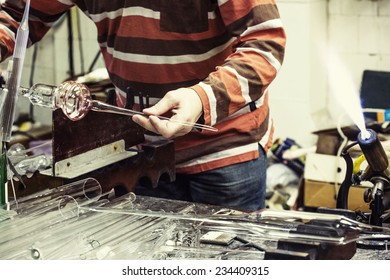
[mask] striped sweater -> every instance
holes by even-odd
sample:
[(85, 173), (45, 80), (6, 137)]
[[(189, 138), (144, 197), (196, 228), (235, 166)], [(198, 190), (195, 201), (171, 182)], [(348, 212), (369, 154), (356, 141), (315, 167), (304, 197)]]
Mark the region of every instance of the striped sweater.
[[(268, 88), (281, 66), (283, 60), (285, 45), (285, 35), (276, 4), (274, 0), (77, 0), (32, 0), (30, 10), (30, 44), (40, 40), (58, 18), (73, 6), (77, 6), (96, 24), (99, 43), (110, 78), (116, 89), (118, 105), (123, 106), (126, 98), (126, 90), (129, 86), (136, 92), (141, 92), (150, 96), (150, 104), (156, 103), (167, 91), (183, 87), (191, 87), (199, 94), (203, 105), (203, 120), (205, 124), (214, 126), (219, 129), (217, 133), (208, 131), (195, 131), (175, 139), (177, 173), (197, 173), (258, 158), (258, 142), (267, 150), (272, 142), (273, 127), (268, 106)], [(25, 0), (6, 0), (0, 11), (0, 40), (1, 56), (3, 60), (11, 55), (14, 47), (15, 33), (22, 15)]]

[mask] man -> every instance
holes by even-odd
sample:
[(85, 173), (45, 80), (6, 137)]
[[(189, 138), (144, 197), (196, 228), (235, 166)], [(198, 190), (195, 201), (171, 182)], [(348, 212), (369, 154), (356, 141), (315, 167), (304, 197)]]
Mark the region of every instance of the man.
[[(266, 153), (272, 141), (273, 127), (268, 108), (268, 88), (281, 66), (285, 45), (285, 35), (276, 4), (274, 0), (134, 0), (126, 1), (114, 0), (32, 0), (30, 11), (30, 42), (33, 43), (41, 39), (55, 21), (75, 4), (96, 24), (99, 44), (112, 82), (116, 88), (118, 106), (124, 106), (126, 99), (126, 91), (130, 86), (135, 93), (141, 92), (148, 95), (153, 106), (143, 110), (149, 117), (135, 115), (132, 120), (154, 133), (175, 140), (177, 181), (173, 183), (163, 182), (155, 189), (139, 186), (137, 193), (219, 205), (246, 210), (263, 209), (265, 201)], [(1, 7), (0, 47), (3, 60), (13, 53), (15, 33), (23, 13), (24, 0), (6, 0)], [(157, 117), (164, 114), (178, 121), (195, 122), (214, 126), (219, 132), (194, 130), (177, 122), (162, 120)]]

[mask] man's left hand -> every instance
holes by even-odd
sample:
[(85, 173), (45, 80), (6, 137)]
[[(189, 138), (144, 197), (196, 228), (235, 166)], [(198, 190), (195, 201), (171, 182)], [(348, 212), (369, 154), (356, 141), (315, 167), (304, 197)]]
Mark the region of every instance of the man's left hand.
[[(168, 139), (173, 138), (187, 134), (192, 130), (192, 126), (184, 125), (183, 122), (190, 123), (196, 123), (201, 116), (203, 111), (202, 103), (200, 98), (194, 90), (189, 88), (182, 88), (167, 92), (165, 96), (157, 103), (153, 106), (149, 108), (144, 108), (143, 113), (149, 116), (137, 115), (132, 116), (132, 120), (146, 129), (157, 134), (159, 134)], [(158, 117), (166, 114), (171, 114), (170, 120), (159, 119)]]

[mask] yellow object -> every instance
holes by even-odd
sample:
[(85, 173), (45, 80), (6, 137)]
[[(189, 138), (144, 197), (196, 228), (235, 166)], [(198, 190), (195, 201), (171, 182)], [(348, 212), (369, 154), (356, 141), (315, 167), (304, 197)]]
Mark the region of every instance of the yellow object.
[(360, 156), (354, 161), (353, 166), (353, 174), (355, 174), (359, 173), (361, 169), (360, 166), (366, 159), (365, 158), (364, 154), (363, 154)]
[(28, 121), (29, 122), (24, 122), (20, 125), (19, 130), (20, 131), (25, 132), (29, 131), (32, 127), (32, 123)]

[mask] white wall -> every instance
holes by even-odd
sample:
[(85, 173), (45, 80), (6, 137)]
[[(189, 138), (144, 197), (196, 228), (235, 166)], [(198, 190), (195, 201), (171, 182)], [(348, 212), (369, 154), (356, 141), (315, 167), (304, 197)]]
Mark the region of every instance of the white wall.
[[(329, 14), (329, 41), (339, 53), (350, 73), (355, 84), (359, 89), (364, 69), (373, 70), (390, 71), (390, 0), (384, 0), (374, 1), (370, 0), (330, 0), (328, 8)], [(341, 115), (343, 109), (339, 107), (332, 94), (330, 95), (329, 104), (330, 111), (333, 116)]]
[(275, 138), (279, 138), (283, 139), (288, 137), (293, 139), (303, 146), (309, 146), (316, 141), (315, 136), (310, 133), (317, 130), (319, 125), (327, 121), (326, 109), (327, 97), (327, 85), (325, 68), (321, 67), (322, 59), (321, 55), (318, 51), (318, 44), (327, 42), (327, 0), (281, 0), (277, 1), (283, 23), (285, 27), (287, 38), (287, 42), (284, 62), (280, 71), (276, 79), (270, 89), (270, 101), (271, 111), (275, 124)]
[[(339, 103), (329, 91), (325, 67), (321, 52), (322, 41), (328, 42), (340, 56), (345, 66), (351, 74), (356, 87), (359, 88), (363, 70), (368, 69), (390, 71), (390, 0), (278, 0), (278, 4), (288, 37), (285, 62), (279, 75), (272, 86), (270, 98), (276, 124), (276, 136), (281, 138), (290, 137), (303, 146), (315, 145), (316, 139), (311, 132), (318, 130), (335, 127), (340, 116), (344, 114), (344, 110)], [(345, 81), (345, 77), (339, 77), (339, 81), (335, 82), (341, 84)], [(342, 124), (351, 124), (352, 120), (348, 119)]]

